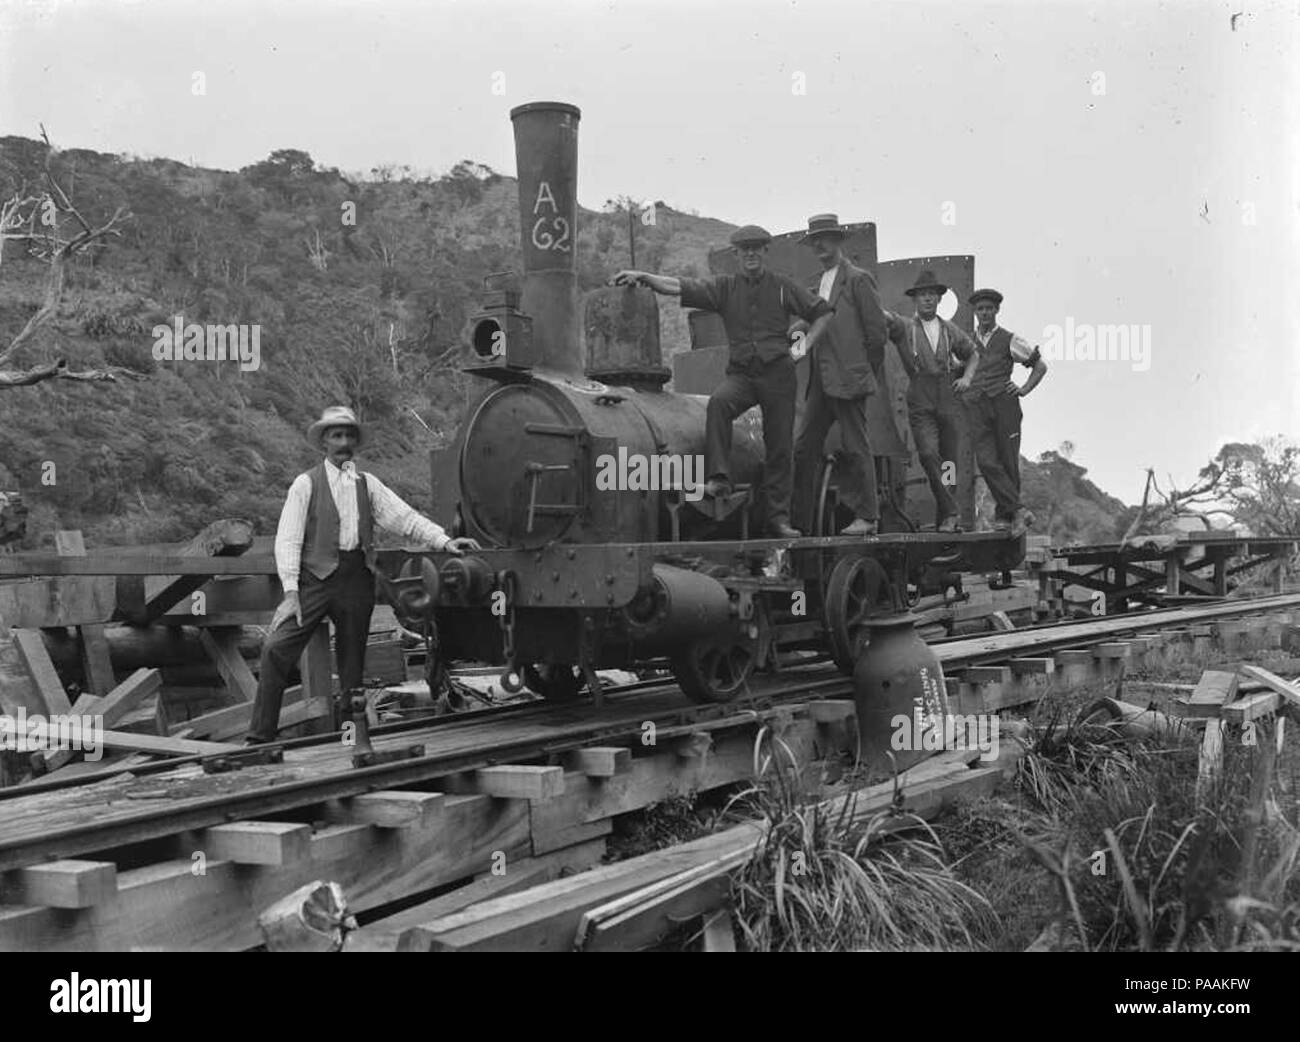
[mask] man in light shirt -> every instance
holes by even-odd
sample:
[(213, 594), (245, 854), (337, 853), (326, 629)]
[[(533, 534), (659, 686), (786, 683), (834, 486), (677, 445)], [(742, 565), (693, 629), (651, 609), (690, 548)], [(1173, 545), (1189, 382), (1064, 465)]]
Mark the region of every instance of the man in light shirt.
[(980, 365), (976, 345), (964, 331), (937, 314), (937, 305), (948, 289), (928, 270), (921, 272), (915, 284), (904, 292), (915, 301), (916, 315), (908, 321), (891, 316), (891, 324), (899, 331), (899, 355), (909, 375), (908, 412), (918, 458), (929, 482), (937, 510), (936, 530), (956, 531), (958, 507), (948, 485), (956, 486), (955, 466), (960, 454), (965, 419), (958, 396), (968, 391)]
[[(1041, 381), (1047, 369), (1039, 351), (1020, 336), (998, 326), (996, 319), (1004, 295), (993, 289), (979, 289), (968, 298), (977, 318), (976, 336), (980, 345), (980, 365), (969, 395), (965, 399), (978, 466), (995, 503), (995, 527), (1018, 536), (1027, 531), (1035, 518), (1021, 505), (1019, 464), (1022, 415), (1020, 398), (1028, 395)], [(1032, 370), (1024, 385), (1017, 385), (1011, 377), (1016, 362)]]
[(376, 526), (439, 550), (456, 554), (479, 547), (473, 539), (450, 539), (441, 527), (418, 513), (375, 477), (357, 470), (352, 460), (361, 438), (361, 426), (352, 410), (341, 406), (327, 407), (307, 435), (326, 452), (319, 465), (294, 479), (282, 512), (275, 541), (275, 560), (285, 597), (274, 613), (261, 658), (259, 682), (247, 744), (273, 742), (278, 731), (280, 710), (289, 675), (317, 626), (328, 617), (334, 622), (340, 687), (343, 692), (361, 686), (364, 654), (374, 602), (374, 530)]

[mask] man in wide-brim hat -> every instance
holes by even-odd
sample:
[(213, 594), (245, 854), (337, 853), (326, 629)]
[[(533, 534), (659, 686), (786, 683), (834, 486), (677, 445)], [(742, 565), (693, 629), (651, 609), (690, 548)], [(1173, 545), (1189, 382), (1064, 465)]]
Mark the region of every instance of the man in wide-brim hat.
[(661, 295), (679, 296), (683, 307), (715, 311), (721, 316), (729, 340), (729, 359), (725, 379), (711, 394), (707, 406), (705, 467), (708, 478), (704, 492), (715, 499), (731, 494), (730, 459), (733, 420), (756, 404), (762, 412), (765, 451), (763, 489), (769, 535), (789, 539), (802, 534), (790, 524), (793, 432), (796, 409), (797, 377), (789, 338), (792, 319), (811, 323), (802, 343), (814, 346), (830, 318), (830, 306), (786, 277), (765, 269), (765, 255), (772, 236), (761, 227), (746, 224), (729, 238), (739, 258), (740, 273), (704, 279), (667, 276), (632, 270), (619, 271), (610, 282), (616, 285), (645, 285)]
[[(995, 502), (995, 526), (1018, 536), (1028, 530), (1035, 518), (1021, 503), (1019, 462), (1022, 419), (1021, 398), (1028, 395), (1041, 381), (1047, 370), (1040, 351), (1018, 335), (999, 326), (996, 319), (1004, 296), (994, 288), (977, 289), (968, 299), (976, 315), (976, 338), (980, 345), (980, 364), (966, 401), (967, 414), (979, 469)], [(1017, 385), (1011, 377), (1016, 362), (1028, 368), (1032, 373), (1023, 385)]]
[(847, 478), (845, 500), (856, 516), (841, 535), (873, 535), (878, 533), (879, 510), (874, 459), (868, 437), (867, 407), (870, 397), (879, 393), (883, 383), (883, 365), (887, 328), (876, 285), (870, 273), (852, 264), (842, 250), (845, 233), (835, 213), (813, 215), (802, 241), (813, 249), (824, 269), (814, 289), (834, 312), (819, 343), (810, 354), (806, 397), (795, 440), (795, 520), (810, 532), (816, 516), (815, 496), (825, 440), (832, 426), (838, 424)]
[(936, 313), (938, 305), (948, 288), (929, 270), (922, 270), (913, 285), (904, 291), (915, 302), (916, 314), (908, 320), (891, 315), (891, 333), (911, 381), (908, 393), (909, 420), (919, 461), (927, 477), (936, 506), (936, 530), (956, 531), (958, 506), (949, 488), (957, 486), (956, 470), (965, 434), (962, 406), (957, 396), (968, 391), (978, 367), (978, 350), (968, 334)]
[(308, 429), (308, 440), (325, 454), (318, 465), (297, 477), (291, 485), (277, 528), (274, 553), (284, 598), (275, 611), (262, 652), (258, 687), (247, 741), (252, 744), (275, 740), (283, 695), (291, 671), (318, 625), (328, 618), (334, 623), (340, 687), (344, 693), (362, 685), (364, 655), (375, 598), (374, 528), (379, 527), (454, 555), (479, 546), (473, 539), (451, 539), (440, 526), (419, 514), (373, 475), (357, 469), (352, 459), (362, 439), (362, 426), (351, 408), (331, 405)]

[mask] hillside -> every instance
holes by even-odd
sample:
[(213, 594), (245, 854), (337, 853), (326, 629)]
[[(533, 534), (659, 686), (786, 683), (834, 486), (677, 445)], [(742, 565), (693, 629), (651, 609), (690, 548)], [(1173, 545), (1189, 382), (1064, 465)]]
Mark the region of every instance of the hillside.
[[(120, 238), (70, 264), (61, 309), (14, 361), (23, 367), (64, 355), (74, 367), (113, 364), (136, 370), (145, 378), (106, 385), (56, 381), (1, 391), (0, 490), (20, 488), (31, 510), (24, 549), (51, 543), (55, 528), (81, 528), (92, 546), (182, 539), (216, 516), (248, 516), (262, 533), (273, 531), (287, 483), (314, 458), (302, 432), (325, 403), (348, 401), (367, 424), (366, 464), (414, 505), (427, 508), (427, 450), (451, 438), (463, 410), (468, 380), (458, 372), (465, 329), (487, 274), (520, 267), (515, 180), (465, 160), (438, 179), (380, 168), (364, 179), (317, 167), (306, 153), (286, 149), (237, 173), (191, 168), (173, 161), (133, 159), (81, 150), (59, 152), (53, 169), (80, 210), (99, 217), (124, 204), (135, 214)], [(1121, 504), (1082, 479), (1083, 469), (1058, 458), (1041, 466), (1025, 463), (1026, 498), (1043, 519), (1055, 501), (1055, 527), (1072, 538), (1112, 538)], [(725, 241), (732, 225), (684, 213), (661, 202), (652, 225), (637, 224), (637, 267), (690, 275), (707, 271), (707, 249)], [(152, 329), (179, 314), (188, 322), (260, 326), (260, 368), (242, 372), (237, 362), (155, 362)], [(13, 241), (6, 243), (0, 275), (0, 344), (7, 344), (37, 307), (44, 290), (46, 264)], [(627, 215), (583, 210), (578, 246), (579, 289), (591, 289), (628, 262)], [(38, 181), (45, 149), (39, 141), (0, 137), (0, 197)], [(687, 343), (685, 312), (671, 305), (662, 309), (665, 354)]]

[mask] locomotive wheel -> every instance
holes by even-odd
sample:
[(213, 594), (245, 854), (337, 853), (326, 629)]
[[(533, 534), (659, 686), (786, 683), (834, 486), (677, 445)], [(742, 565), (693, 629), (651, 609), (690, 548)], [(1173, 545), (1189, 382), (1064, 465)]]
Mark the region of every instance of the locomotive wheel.
[(874, 614), (892, 609), (890, 586), (885, 569), (872, 557), (844, 557), (835, 563), (826, 586), (824, 614), (833, 657), (838, 669), (847, 674), (852, 674), (855, 663), (868, 634), (864, 622)]
[(537, 665), (525, 665), (522, 672), (525, 684), (528, 688), (548, 701), (560, 703), (572, 702), (579, 697), (583, 686), (583, 680), (579, 672), (571, 665), (542, 663)]
[(732, 701), (744, 688), (757, 662), (757, 643), (753, 641), (717, 637), (699, 639), (671, 657), (672, 670), (679, 685), (690, 700), (699, 703), (724, 703)]

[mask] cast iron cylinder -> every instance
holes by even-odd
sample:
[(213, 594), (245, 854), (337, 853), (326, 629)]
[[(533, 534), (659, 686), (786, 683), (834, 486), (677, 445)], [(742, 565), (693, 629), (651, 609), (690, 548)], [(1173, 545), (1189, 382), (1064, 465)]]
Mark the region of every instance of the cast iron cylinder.
[(871, 636), (854, 669), (854, 692), (863, 760), (877, 767), (887, 766), (889, 753), (900, 771), (925, 757), (923, 734), (936, 726), (942, 736), (949, 711), (942, 668), (935, 653), (917, 634), (912, 613), (901, 613), (868, 620)]

